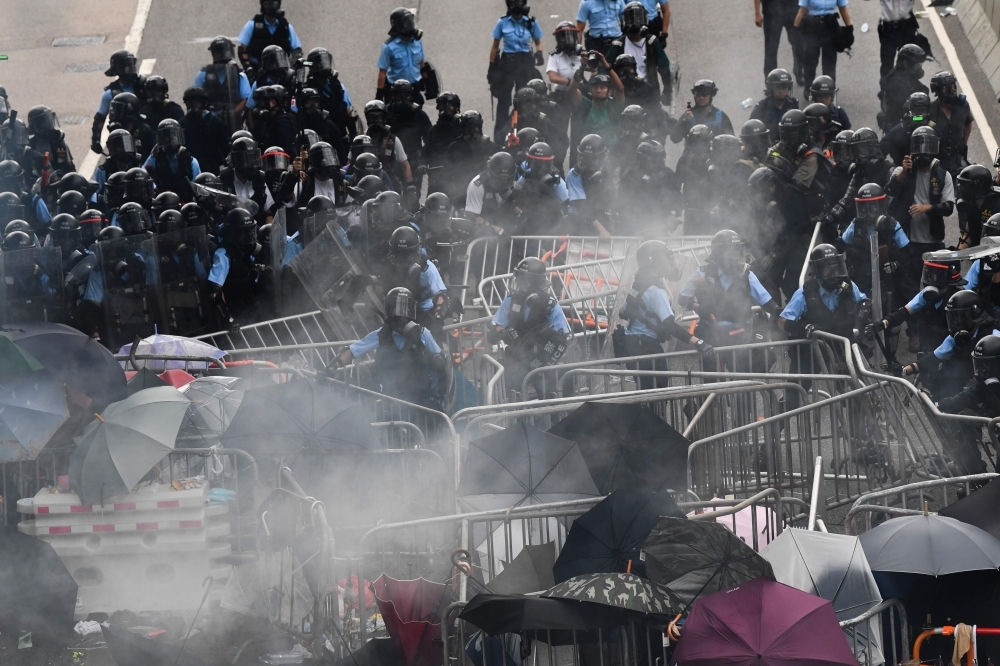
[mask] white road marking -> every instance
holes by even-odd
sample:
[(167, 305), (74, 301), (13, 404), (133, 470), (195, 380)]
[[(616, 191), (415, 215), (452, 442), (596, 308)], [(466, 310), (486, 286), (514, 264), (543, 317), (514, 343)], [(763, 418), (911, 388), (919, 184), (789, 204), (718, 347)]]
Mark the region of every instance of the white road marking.
[(941, 43), (951, 67), (951, 71), (955, 76), (962, 91), (967, 97), (977, 128), (982, 135), (989, 157), (995, 156), (998, 146), (997, 141), (989, 125), (984, 112), (961, 64), (954, 46), (951, 41), (935, 8), (931, 6), (931, 0), (923, 0), (924, 6), (927, 10), (928, 17), (938, 39)]
[[(124, 48), (134, 54), (139, 50), (143, 33), (151, 7), (152, 0), (138, 0), (134, 21), (130, 31), (125, 39)], [(102, 156), (89, 150), (87, 154), (79, 168), (78, 172), (88, 178), (92, 178)], [(143, 60), (140, 66), (140, 73), (145, 73), (142, 68), (148, 67), (150, 73), (155, 63), (155, 59)], [(102, 146), (106, 143), (108, 133), (106, 122), (101, 137)]]
[(139, 75), (147, 76), (151, 75), (155, 66), (156, 59), (143, 59), (140, 63), (138, 70)]

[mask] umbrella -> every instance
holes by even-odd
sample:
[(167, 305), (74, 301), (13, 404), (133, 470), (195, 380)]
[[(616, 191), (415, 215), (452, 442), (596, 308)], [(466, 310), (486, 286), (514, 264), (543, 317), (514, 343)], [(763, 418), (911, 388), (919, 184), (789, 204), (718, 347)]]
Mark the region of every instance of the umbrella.
[(396, 580), (383, 574), (373, 583), (375, 599), (390, 637), (407, 666), (436, 666), (442, 662), (441, 633), (441, 614), (451, 600), (450, 588), (444, 584), (431, 582), (421, 578), (414, 580)]
[[(749, 506), (732, 514), (716, 518), (716, 522), (724, 525), (732, 531), (746, 543), (752, 546), (754, 545), (754, 532), (756, 532), (758, 548), (771, 542), (778, 521), (774, 510), (763, 506)], [(713, 512), (727, 507), (710, 507), (700, 510), (704, 512)], [(700, 515), (699, 512), (691, 512), (688, 516)]]
[(167, 386), (169, 384), (159, 377), (156, 372), (144, 367), (136, 371), (130, 373), (126, 373), (127, 376), (131, 374), (127, 381), (127, 389), (130, 396), (144, 389), (163, 386)]
[(576, 443), (544, 432), (524, 422), (520, 422), (504, 430), (470, 443), (459, 486), (456, 493), (463, 508), (468, 511), (479, 511), (584, 498), (596, 496), (598, 492)]
[(198, 378), (178, 389), (191, 401), (186, 416), (178, 434), (178, 443), (183, 442), (185, 446), (201, 447), (214, 445), (229, 426), (243, 399), (244, 391), (232, 388), (241, 380), (233, 377), (212, 376)]
[(857, 662), (842, 632), (830, 602), (772, 580), (760, 579), (746, 582), (733, 589), (703, 597), (695, 604), (681, 632), (681, 638), (672, 656), (679, 666), (807, 666), (857, 666)]
[(134, 485), (174, 448), (179, 427), (189, 404), (189, 400), (172, 387), (157, 387), (142, 391), (109, 406), (99, 418), (88, 425), (81, 436), (76, 438), (77, 446), (70, 459), (70, 477), (72, 486), (80, 496), (83, 506), (103, 502), (103, 498), (129, 493)]
[(629, 562), (634, 570), (641, 569), (639, 549), (662, 515), (683, 518), (683, 514), (667, 493), (623, 489), (616, 491), (575, 520), (554, 567), (553, 572), (556, 582), (562, 582), (574, 576), (591, 573), (612, 572), (625, 573), (629, 568)]
[[(788, 528), (759, 554), (771, 564), (777, 581), (831, 601), (838, 620), (843, 621), (860, 616), (883, 600), (857, 537)], [(882, 663), (880, 620), (868, 623), (868, 630), (860, 626), (857, 648), (859, 660), (864, 657), (864, 663)], [(870, 659), (864, 653), (867, 644), (866, 635), (871, 635), (873, 652)]]
[(549, 543), (538, 545), (525, 545), (515, 558), (510, 563), (505, 563), (502, 572), (486, 585), (491, 592), (499, 594), (518, 594), (546, 590), (555, 584), (552, 571), (555, 560), (555, 554), (554, 543)]
[[(221, 359), (227, 352), (220, 350), (214, 346), (200, 340), (179, 336), (159, 334), (155, 334), (141, 340), (136, 350), (137, 355), (155, 355), (185, 357), (183, 356)], [(160, 372), (171, 369), (204, 369), (208, 366), (206, 362), (171, 361), (148, 359), (137, 359), (135, 365), (139, 368), (149, 368)], [(132, 348), (132, 342), (121, 347), (117, 355), (122, 356), (130, 355)]]
[(687, 483), (687, 454), (689, 442), (650, 409), (641, 405), (592, 401), (582, 405), (549, 429), (549, 433), (577, 442), (592, 476), (601, 494), (608, 494), (617, 489), (624, 488), (655, 490), (661, 488), (684, 489)]
[(662, 585), (629, 573), (597, 573), (574, 577), (561, 583), (546, 591), (542, 596), (547, 597), (570, 599), (587, 603), (596, 603), (645, 614), (662, 615), (679, 612), (684, 604), (674, 593)]
[(0, 332), (0, 377), (5, 381), (18, 375), (33, 372), (43, 368), (42, 363), (16, 345), (8, 333)]
[(48, 628), (63, 628), (71, 625), (75, 610), (78, 586), (50, 544), (34, 537), (20, 533), (17, 529), (0, 525), (0, 630), (12, 633), (18, 631), (43, 631)]
[(948, 517), (930, 514), (894, 518), (861, 535), (860, 541), (872, 570), (879, 572), (909, 573), (936, 576), (972, 571), (996, 570), (1000, 564), (1000, 541), (981, 529)]
[(289, 455), (307, 451), (345, 451), (371, 450), (379, 447), (378, 440), (371, 424), (371, 416), (366, 410), (338, 395), (331, 390), (303, 379), (246, 391), (242, 401), (221, 439), (224, 446), (231, 445), (254, 454)]
[(167, 384), (179, 389), (194, 381), (195, 377), (184, 370), (176, 369), (169, 369), (157, 376)]
[(689, 605), (701, 596), (732, 588), (746, 581), (761, 577), (774, 579), (771, 565), (727, 528), (718, 523), (663, 517), (651, 532), (642, 547), (648, 577), (668, 587)]
[[(536, 632), (552, 632), (554, 645), (572, 641), (572, 632), (586, 632), (617, 626), (626, 614), (622, 609), (600, 604), (584, 604), (565, 599), (530, 596), (480, 593), (471, 599), (458, 617), (470, 623), (492, 636), (507, 633)], [(547, 635), (542, 633), (539, 638)]]
[(991, 480), (990, 482), (954, 503), (943, 508), (939, 511), (939, 515), (949, 517), (980, 528), (1000, 540), (1000, 480)]
[(123, 400), (128, 396), (124, 372), (111, 353), (96, 340), (68, 326), (44, 322), (33, 321), (10, 324), (0, 327), (0, 332), (5, 332), (18, 347), (36, 359), (59, 380), (91, 398), (95, 404), (95, 408), (100, 409), (113, 402)]
[(0, 389), (0, 462), (34, 460), (43, 448), (70, 417), (70, 413), (63, 385), (44, 372), (16, 376), (5, 388)]

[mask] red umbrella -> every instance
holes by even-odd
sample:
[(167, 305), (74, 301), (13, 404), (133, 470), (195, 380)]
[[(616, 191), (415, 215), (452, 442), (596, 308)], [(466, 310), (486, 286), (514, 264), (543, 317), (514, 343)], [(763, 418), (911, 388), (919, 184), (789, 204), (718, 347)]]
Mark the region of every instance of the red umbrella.
[(831, 602), (769, 579), (758, 578), (733, 588), (700, 598), (694, 603), (691, 613), (683, 627), (674, 658), (678, 666), (857, 666), (857, 661), (840, 627)]
[(403, 658), (407, 666), (438, 666), (443, 658), (440, 642), (441, 634), (441, 613), (451, 600), (450, 587), (420, 578), (416, 580), (396, 580), (383, 574), (375, 582), (373, 586), (376, 601), (387, 631), (398, 652)]

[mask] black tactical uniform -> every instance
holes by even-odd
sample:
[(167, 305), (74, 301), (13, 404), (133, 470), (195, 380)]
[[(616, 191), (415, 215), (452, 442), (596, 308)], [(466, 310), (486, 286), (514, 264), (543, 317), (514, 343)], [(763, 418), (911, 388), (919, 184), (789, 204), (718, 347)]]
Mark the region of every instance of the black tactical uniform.
[[(974, 377), (961, 392), (941, 399), (937, 404), (942, 411), (948, 413), (969, 413), (988, 418), (1000, 417), (1000, 336), (988, 335), (979, 340), (976, 344), (971, 355)], [(980, 449), (983, 434), (981, 428), (963, 423), (956, 428), (961, 436), (957, 442), (947, 439), (955, 464), (954, 474), (961, 475), (982, 473), (987, 471)]]
[(968, 163), (968, 149), (966, 135), (973, 121), (971, 108), (964, 94), (957, 94), (957, 80), (951, 72), (944, 71), (936, 74), (931, 78), (931, 92), (937, 96), (931, 106), (929, 117), (941, 139), (938, 155), (943, 167), (955, 177)]
[(900, 49), (896, 57), (896, 64), (891, 71), (881, 79), (879, 98), (881, 102), (881, 111), (878, 117), (879, 128), (887, 130), (899, 123), (905, 110), (904, 105), (913, 93), (919, 92), (928, 93), (929, 89), (920, 80), (924, 74), (922, 64), (927, 58), (923, 49), (913, 44), (908, 44)]

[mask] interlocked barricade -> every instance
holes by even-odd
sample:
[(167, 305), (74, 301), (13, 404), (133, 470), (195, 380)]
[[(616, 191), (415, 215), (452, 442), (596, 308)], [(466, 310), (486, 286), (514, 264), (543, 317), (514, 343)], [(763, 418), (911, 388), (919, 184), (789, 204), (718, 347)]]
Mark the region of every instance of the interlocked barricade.
[[(901, 664), (910, 661), (909, 636), (909, 629), (905, 607), (898, 599), (886, 599), (860, 616), (839, 622), (851, 644), (854, 654), (858, 656), (860, 666), (876, 666), (881, 663), (890, 664)], [(880, 626), (883, 630), (881, 646), (874, 645), (872, 638), (874, 634), (868, 627)]]

